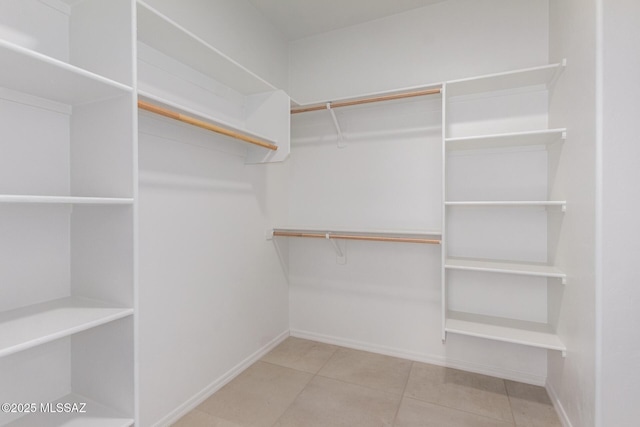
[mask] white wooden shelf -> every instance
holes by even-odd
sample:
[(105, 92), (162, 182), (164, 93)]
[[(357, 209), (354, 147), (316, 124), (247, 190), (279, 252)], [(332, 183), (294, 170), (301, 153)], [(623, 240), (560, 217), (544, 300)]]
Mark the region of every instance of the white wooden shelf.
[(533, 207), (560, 208), (562, 211), (566, 211), (566, 201), (446, 201), (444, 206), (461, 207)]
[(540, 323), (480, 315), (468, 313), (448, 311), (445, 323), (445, 332), (477, 337), (518, 344), (547, 349), (562, 351), (564, 356), (566, 352), (566, 347), (549, 325)]
[(69, 297), (0, 313), (0, 357), (15, 353), (30, 348), (129, 316), (133, 313), (133, 308), (120, 308), (111, 306), (104, 303), (77, 297)]
[(259, 139), (272, 144), (278, 145), (279, 142), (258, 133), (247, 130), (246, 128), (240, 125), (226, 121), (220, 119), (210, 115), (185, 106), (167, 99), (145, 91), (138, 91), (138, 96), (140, 100), (146, 101), (177, 112), (183, 114), (202, 120), (251, 137)]
[(445, 146), (448, 151), (490, 148), (516, 147), (523, 146), (545, 145), (548, 146), (559, 141), (566, 139), (566, 128), (555, 129), (497, 134), (465, 137), (445, 138)]
[(487, 75), (464, 79), (450, 81), (446, 82), (446, 90), (447, 96), (452, 97), (487, 92), (506, 90), (524, 87), (543, 85), (550, 85), (566, 65), (563, 63), (543, 66)]
[(0, 203), (9, 204), (65, 204), (88, 205), (133, 205), (133, 198), (113, 198), (91, 197), (57, 196), (18, 195), (0, 195)]
[(52, 413), (40, 412), (39, 406), (37, 413), (26, 415), (8, 424), (7, 427), (31, 427), (35, 426), (44, 427), (129, 427), (134, 424), (134, 420), (123, 416), (116, 411), (92, 400), (76, 394), (70, 394), (60, 399), (56, 400), (53, 404), (64, 403), (86, 403), (86, 413)]
[(445, 261), (445, 269), (499, 273), (530, 276), (540, 277), (557, 278), (562, 280), (563, 284), (566, 283), (566, 274), (556, 267), (539, 263), (527, 263), (503, 261), (493, 261), (477, 259), (453, 258), (447, 258)]
[(30, 50), (0, 39), (0, 56), (4, 60), (0, 70), (0, 79), (3, 87), (16, 91), (70, 105), (77, 105), (113, 97), (132, 92), (132, 88), (64, 62)]
[(267, 82), (224, 54), (214, 47), (163, 14), (142, 1), (137, 1), (138, 40), (143, 43), (208, 76), (221, 83), (245, 95), (276, 90), (277, 88)]

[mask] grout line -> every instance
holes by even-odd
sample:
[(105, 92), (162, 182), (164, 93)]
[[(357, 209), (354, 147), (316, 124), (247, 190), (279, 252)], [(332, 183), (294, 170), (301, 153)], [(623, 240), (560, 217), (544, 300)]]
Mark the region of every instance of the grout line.
[(470, 412), (470, 411), (454, 407), (448, 406), (433, 402), (431, 402), (414, 397), (408, 396), (403, 396), (403, 398), (421, 403), (425, 403), (431, 405), (436, 406), (457, 412), (468, 414), (476, 417), (495, 422), (505, 423), (510, 426), (517, 427), (515, 423), (508, 421), (503, 420), (486, 415), (479, 414), (475, 412)]
[[(512, 426), (517, 427), (511, 406), (505, 380), (500, 378), (482, 374), (477, 374), (472, 372), (462, 371), (463, 372), (475, 375), (482, 375), (501, 380), (504, 386), (505, 395), (508, 399), (511, 416), (512, 421), (508, 421), (488, 415), (484, 415), (454, 406), (448, 406), (437, 402), (425, 400), (415, 396), (406, 396), (406, 385), (402, 397), (416, 401), (421, 402), (464, 413), (494, 421), (496, 421), (510, 424)], [(420, 363), (432, 366), (439, 366), (417, 361), (413, 361), (412, 369), (416, 363)], [(444, 369), (453, 369), (457, 370), (459, 369), (444, 367)], [(455, 401), (461, 400), (459, 398)]]
[[(287, 407), (285, 408), (272, 425), (272, 427), (277, 425), (278, 424), (280, 420), (293, 405), (299, 397), (307, 388), (311, 382), (312, 382), (316, 375), (315, 374), (311, 374), (311, 376), (309, 380), (304, 386), (296, 395), (291, 401)], [(305, 371), (301, 371), (295, 370), (299, 372), (303, 372)], [(309, 372), (305, 372), (305, 373), (310, 374)], [(279, 366), (281, 365), (277, 365), (275, 366)], [(269, 362), (264, 362), (267, 363)]]
[(321, 378), (339, 382), (345, 384), (353, 386), (360, 387), (370, 390), (386, 394), (386, 395), (395, 397), (399, 396), (402, 397), (402, 396), (384, 389), (376, 388), (358, 383), (350, 382), (346, 380), (341, 379), (328, 376), (317, 374), (313, 377), (319, 377)]
[(413, 361), (412, 360), (411, 365), (404, 387), (401, 394), (399, 403), (395, 414), (392, 422), (392, 426), (395, 426), (400, 409), (404, 399), (409, 380), (410, 380), (412, 371), (413, 371), (414, 365), (417, 362)]
[(340, 348), (344, 348), (343, 347), (329, 344), (321, 343), (320, 344), (326, 345), (330, 345), (334, 347), (334, 350), (331, 355), (324, 363), (316, 372), (315, 375), (318, 375), (321, 370), (328, 364), (331, 359), (333, 359), (336, 354)]
[(507, 397), (509, 405), (510, 413), (511, 411), (511, 416), (513, 421), (513, 425), (516, 426), (516, 423), (512, 404), (511, 399), (511, 397), (507, 387), (506, 380), (503, 379), (502, 381), (505, 388), (505, 393)]

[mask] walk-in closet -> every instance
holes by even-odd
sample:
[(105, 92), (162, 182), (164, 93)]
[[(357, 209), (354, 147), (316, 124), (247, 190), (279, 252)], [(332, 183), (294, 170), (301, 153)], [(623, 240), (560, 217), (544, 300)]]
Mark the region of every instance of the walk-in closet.
[[(486, 417), (487, 425), (536, 426), (520, 419), (518, 401), (541, 391), (555, 420), (564, 427), (633, 427), (640, 416), (640, 354), (637, 225), (638, 147), (640, 4), (627, 0), (0, 0), (0, 427), (161, 427), (184, 421), (239, 426), (233, 419), (197, 421), (212, 396), (241, 376), (291, 376), (290, 401), (268, 401), (284, 412), (245, 425), (320, 425), (285, 411), (342, 376), (342, 364), (359, 353), (361, 369), (375, 372), (394, 359), (406, 375), (381, 394), (397, 394), (397, 402), (370, 396), (368, 425), (442, 425), (475, 425), (469, 416)], [(445, 399), (447, 383), (466, 382), (455, 371), (495, 379), (504, 396), (504, 419), (470, 406), (451, 416)], [(439, 401), (423, 398), (425, 384), (442, 378)], [(436, 411), (430, 424), (415, 415), (428, 409)], [(376, 415), (387, 406), (392, 416)], [(278, 374), (263, 374), (267, 364)]]

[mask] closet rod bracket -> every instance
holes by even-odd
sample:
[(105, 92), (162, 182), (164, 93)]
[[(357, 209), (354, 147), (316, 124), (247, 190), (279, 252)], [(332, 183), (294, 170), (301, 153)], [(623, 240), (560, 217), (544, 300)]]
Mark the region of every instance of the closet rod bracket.
[(333, 109), (332, 110), (331, 102), (327, 102), (326, 104), (326, 108), (329, 112), (333, 121), (337, 134), (338, 148), (343, 148), (346, 146), (344, 142), (344, 137), (335, 113)]
[(346, 241), (345, 244), (345, 251), (343, 251), (340, 247), (338, 243), (335, 239), (333, 239), (330, 233), (326, 233), (325, 235), (325, 239), (326, 239), (330, 242), (334, 249), (336, 253), (336, 262), (343, 265), (346, 264), (346, 253), (345, 255), (346, 247)]

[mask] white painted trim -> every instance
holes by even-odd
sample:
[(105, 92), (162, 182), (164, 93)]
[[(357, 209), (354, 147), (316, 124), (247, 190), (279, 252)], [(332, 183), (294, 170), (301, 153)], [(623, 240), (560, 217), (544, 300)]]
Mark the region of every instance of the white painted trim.
[(162, 427), (169, 426), (177, 421), (196, 407), (232, 380), (282, 342), (291, 335), (288, 331), (284, 331), (271, 341), (238, 364), (224, 374), (184, 403), (176, 408), (160, 420), (153, 425), (153, 427)]
[(551, 383), (547, 381), (545, 387), (563, 427), (573, 427), (573, 426), (556, 392)]
[(497, 369), (494, 367), (446, 358), (441, 356), (416, 353), (409, 351), (352, 340), (345, 339), (316, 333), (292, 329), (289, 334), (294, 337), (311, 340), (358, 350), (366, 351), (409, 360), (462, 370), (489, 376), (540, 386), (544, 386), (546, 382), (546, 377), (528, 374), (527, 373), (505, 369)]

